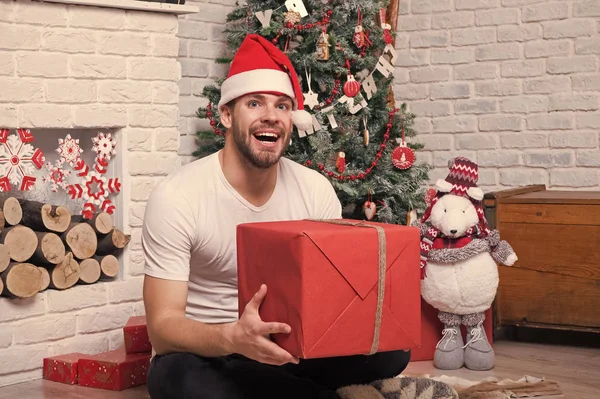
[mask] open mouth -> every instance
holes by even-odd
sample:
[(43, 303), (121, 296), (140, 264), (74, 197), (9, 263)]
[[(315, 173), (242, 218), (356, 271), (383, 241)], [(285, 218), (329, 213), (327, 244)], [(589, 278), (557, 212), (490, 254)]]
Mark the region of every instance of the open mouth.
[(279, 135), (274, 133), (262, 132), (261, 132), (254, 134), (255, 138), (263, 143), (267, 144), (274, 143), (279, 139)]

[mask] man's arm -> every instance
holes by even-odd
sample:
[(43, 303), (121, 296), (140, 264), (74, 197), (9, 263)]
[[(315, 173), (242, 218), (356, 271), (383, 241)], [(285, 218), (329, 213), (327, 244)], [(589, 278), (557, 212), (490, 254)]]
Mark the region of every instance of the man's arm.
[(224, 356), (233, 353), (239, 353), (247, 357), (266, 364), (281, 365), (288, 363), (298, 363), (298, 359), (271, 341), (270, 334), (291, 332), (291, 328), (286, 324), (274, 322), (266, 323), (260, 319), (259, 308), (266, 295), (267, 288), (264, 284), (246, 306), (240, 320), (234, 323), (208, 324), (186, 318), (185, 313), (187, 298), (187, 282), (167, 280), (146, 276), (144, 282), (144, 297), (149, 337), (156, 353), (160, 355), (175, 352), (188, 352), (207, 357)]
[(189, 352), (208, 357), (224, 356), (234, 352), (234, 345), (231, 338), (231, 330), (234, 323), (210, 325), (186, 318), (185, 312), (187, 301), (187, 282), (162, 279), (146, 275), (144, 281), (143, 293), (149, 334), (153, 347), (157, 354), (164, 354), (174, 352)]

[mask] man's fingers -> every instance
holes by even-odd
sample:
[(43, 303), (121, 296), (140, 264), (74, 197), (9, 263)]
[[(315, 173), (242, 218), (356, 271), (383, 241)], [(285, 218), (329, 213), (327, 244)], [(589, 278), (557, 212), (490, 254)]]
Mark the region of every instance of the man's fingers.
[(248, 301), (247, 307), (252, 308), (250, 309), (254, 310), (258, 311), (259, 308), (266, 295), (267, 289), (266, 285), (262, 284), (258, 291), (257, 291), (249, 302)]
[(266, 351), (265, 356), (281, 362), (288, 363), (298, 363), (298, 359), (283, 349), (273, 342), (265, 338), (264, 342), (264, 346)]
[(261, 335), (276, 334), (280, 333), (283, 334), (289, 334), (291, 331), (291, 327), (284, 323), (272, 322), (267, 323), (263, 323), (259, 329)]

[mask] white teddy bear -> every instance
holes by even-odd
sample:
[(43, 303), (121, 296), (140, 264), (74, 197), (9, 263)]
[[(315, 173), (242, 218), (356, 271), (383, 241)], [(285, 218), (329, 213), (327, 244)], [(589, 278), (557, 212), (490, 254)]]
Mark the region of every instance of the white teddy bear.
[[(439, 179), (435, 185), (437, 192), (420, 222), (415, 223), (421, 229), (421, 293), (426, 302), (439, 310), (438, 317), (444, 325), (443, 336), (437, 345), (434, 355), (434, 366), (440, 369), (457, 369), (463, 366), (475, 370), (488, 370), (494, 368), (495, 354), (487, 338), (483, 325), (486, 310), (490, 308), (497, 291), (499, 280), (497, 262), (509, 266), (516, 262), (517, 256), (506, 241), (501, 241), (497, 230), (490, 231), (482, 207), (483, 191), (476, 185), (478, 178), (478, 166), (467, 158), (457, 157), (449, 162), (450, 173), (445, 180)], [(464, 343), (460, 329), (462, 323), (467, 329), (467, 344)]]

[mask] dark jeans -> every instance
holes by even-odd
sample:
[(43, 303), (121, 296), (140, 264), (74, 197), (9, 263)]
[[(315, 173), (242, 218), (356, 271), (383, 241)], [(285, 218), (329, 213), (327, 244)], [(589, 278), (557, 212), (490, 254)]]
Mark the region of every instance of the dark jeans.
[(233, 355), (217, 358), (204, 358), (188, 353), (177, 353), (154, 356), (148, 373), (147, 385), (151, 399), (269, 399), (273, 398), (300, 399), (340, 399), (335, 390), (340, 387), (355, 384), (367, 384), (379, 379), (395, 377), (405, 369), (410, 359), (410, 351), (379, 352), (370, 356), (363, 355), (316, 359), (301, 359), (299, 364), (288, 364), (281, 366), (273, 366), (259, 363), (239, 355)]

